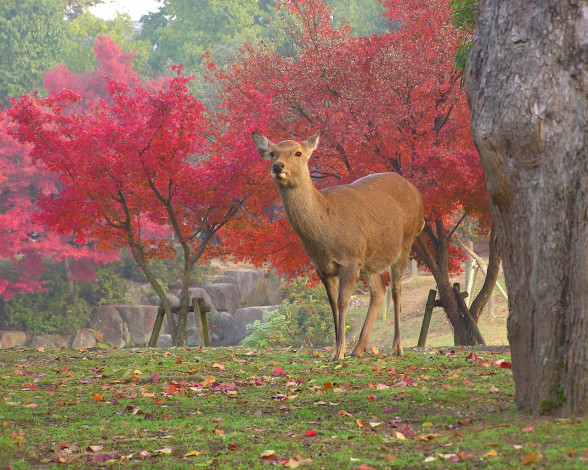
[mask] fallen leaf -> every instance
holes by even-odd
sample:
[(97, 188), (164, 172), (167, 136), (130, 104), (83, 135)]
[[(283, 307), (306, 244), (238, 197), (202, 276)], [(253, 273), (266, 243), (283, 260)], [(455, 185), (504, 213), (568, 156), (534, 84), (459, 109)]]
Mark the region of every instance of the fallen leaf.
[(377, 399), (374, 395), (370, 395), (366, 398), (369, 400), (374, 402), (378, 400)]
[(364, 428), (365, 426), (363, 424), (361, 419), (356, 419), (356, 423), (357, 423), (359, 428)]
[(225, 370), (225, 366), (222, 364), (217, 362), (213, 364), (212, 367), (220, 370)]
[(150, 375), (150, 377), (149, 378), (152, 383), (156, 383), (160, 381), (160, 377), (157, 373)]
[(344, 416), (351, 417), (354, 416), (350, 413), (344, 410), (340, 410), (338, 413), (339, 416)]
[(436, 461), (436, 457), (432, 456), (430, 456), (426, 457), (423, 461), (423, 463), (430, 463)]
[(89, 448), (88, 449), (93, 452), (97, 452), (101, 451), (104, 447), (105, 446), (97, 445), (91, 445), (87, 447)]
[(372, 346), (370, 350), (371, 354), (374, 355), (378, 355), (379, 353), (379, 351), (377, 347), (376, 346)]
[(166, 447), (159, 449), (153, 451), (153, 455), (168, 455), (172, 453), (173, 449)]
[(277, 456), (275, 450), (266, 450), (261, 453), (260, 457), (265, 460), (276, 460), (277, 458)]
[(202, 452), (198, 451), (191, 451), (185, 454), (184, 453), (184, 457), (194, 457), (201, 456), (202, 454)]
[(318, 434), (316, 430), (306, 430), (305, 432), (306, 436), (311, 437), (316, 436)]
[(96, 401), (102, 401), (104, 400), (103, 396), (99, 394), (95, 394), (93, 398)]
[(529, 465), (533, 463), (537, 463), (539, 460), (537, 456), (533, 453), (528, 453), (530, 454), (526, 454), (522, 462), (521, 461), (521, 465)]
[(382, 422), (371, 422), (369, 423), (372, 428), (374, 428), (379, 426), (383, 424)]
[(139, 458), (143, 460), (144, 459), (149, 458), (151, 455), (151, 453), (147, 451), (144, 450), (139, 453)]
[(279, 366), (278, 366), (273, 370), (272, 375), (274, 376), (285, 375), (285, 373), (283, 369)]
[(507, 361), (503, 362), (500, 365), (501, 368), (506, 368), (511, 369), (512, 367), (512, 363), (510, 362), (505, 362)]
[(496, 450), (493, 449), (482, 455), (482, 458), (493, 457), (497, 456), (498, 454)]
[(534, 431), (534, 430), (533, 426), (529, 426), (529, 427), (524, 428), (523, 427), (522, 432), (529, 433)]
[(333, 386), (331, 382), (329, 381), (327, 381), (323, 383), (323, 389), (327, 390), (332, 388)]
[(406, 440), (406, 438), (404, 434), (400, 432), (396, 431), (395, 435), (397, 440)]

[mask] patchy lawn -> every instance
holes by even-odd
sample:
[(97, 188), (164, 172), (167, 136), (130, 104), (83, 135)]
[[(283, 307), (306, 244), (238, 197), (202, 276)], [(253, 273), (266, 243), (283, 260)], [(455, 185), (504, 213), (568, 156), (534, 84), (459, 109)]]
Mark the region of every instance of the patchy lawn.
[(234, 348), (203, 349), (185, 349), (1, 350), (0, 467), (18, 469), (41, 468), (229, 468), (422, 469), (514, 468), (523, 465), (539, 468), (588, 468), (588, 420), (533, 420), (513, 407), (513, 386), (508, 353), (506, 348), (409, 350), (400, 359), (382, 351), (332, 364), (329, 351), (253, 350)]

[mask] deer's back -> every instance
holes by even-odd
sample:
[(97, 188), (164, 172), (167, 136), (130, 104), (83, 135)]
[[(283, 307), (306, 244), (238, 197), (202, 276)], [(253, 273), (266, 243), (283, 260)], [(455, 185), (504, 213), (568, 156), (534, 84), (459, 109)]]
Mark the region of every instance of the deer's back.
[(322, 191), (324, 203), (330, 226), (321, 248), (324, 254), (334, 258), (336, 262), (345, 262), (345, 258), (359, 257), (362, 261), (364, 272), (380, 272), (400, 257), (403, 252), (409, 250), (415, 236), (420, 232), (423, 222), (423, 206), (419, 192), (414, 186), (398, 174), (392, 173), (370, 174), (350, 184), (331, 187)]

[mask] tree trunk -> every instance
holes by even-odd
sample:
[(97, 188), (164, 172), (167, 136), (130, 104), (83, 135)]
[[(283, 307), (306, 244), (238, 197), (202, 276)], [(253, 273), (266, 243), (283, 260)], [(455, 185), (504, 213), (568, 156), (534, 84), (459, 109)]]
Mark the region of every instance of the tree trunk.
[(472, 115), (472, 133), (482, 159), (494, 218), (496, 222), (509, 296), (508, 336), (512, 353), (516, 403), (521, 408), (531, 410), (534, 415), (546, 413), (568, 416), (588, 413), (588, 130), (588, 76), (585, 69), (588, 62), (588, 0), (551, 1), (539, 2), (532, 0), (506, 1), (480, 0), (477, 35), (466, 70), (466, 89)]
[[(470, 315), (463, 315), (458, 306), (449, 276), (448, 253), (449, 241), (442, 222), (439, 220), (435, 222), (436, 232), (427, 224), (423, 233), (418, 236), (413, 249), (425, 264), (435, 279), (440, 301), (453, 330), (455, 345), (477, 345), (484, 340), (476, 335), (477, 326)], [(429, 244), (424, 238), (428, 238)]]

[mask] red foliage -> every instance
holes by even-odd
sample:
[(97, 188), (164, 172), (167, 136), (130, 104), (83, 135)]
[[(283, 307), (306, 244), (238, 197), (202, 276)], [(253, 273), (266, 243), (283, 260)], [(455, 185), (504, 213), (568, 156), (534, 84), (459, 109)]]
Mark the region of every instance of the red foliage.
[[(80, 93), (66, 88), (43, 99), (32, 96), (23, 96), (9, 113), (18, 125), (14, 133), (20, 141), (30, 143), (33, 161), (41, 163), (58, 176), (63, 186), (59, 194), (40, 198), (41, 218), (62, 234), (74, 236), (78, 244), (97, 239), (100, 249), (113, 249), (130, 246), (138, 263), (155, 258), (175, 257), (177, 241), (184, 243), (192, 250), (189, 256), (197, 259), (215, 234), (238, 210), (248, 183), (249, 166), (243, 161), (222, 158), (209, 143), (212, 126), (204, 107), (189, 91), (187, 85), (191, 78), (180, 75), (182, 67), (178, 66), (174, 77), (164, 79), (157, 87), (152, 81), (144, 85), (131, 76), (122, 81), (104, 76), (107, 97), (86, 102)], [(231, 147), (238, 148), (238, 141)]]
[[(434, 236), (439, 217), (447, 228), (456, 215), (466, 212), (473, 217), (488, 216), (484, 177), (478, 156), (470, 138), (468, 111), (458, 72), (454, 69), (454, 55), (462, 35), (450, 25), (448, 0), (417, 1), (393, 0), (384, 2), (389, 18), (400, 24), (399, 28), (387, 34), (356, 38), (348, 36), (346, 29), (337, 29), (330, 24), (328, 8), (323, 0), (298, 0), (283, 3), (280, 7), (295, 13), (299, 25), (296, 30), (285, 31), (298, 46), (296, 57), (279, 55), (271, 45), (263, 44), (244, 48), (243, 61), (222, 72), (215, 66), (209, 66), (212, 80), (222, 84), (222, 105), (234, 139), (248, 142), (247, 152), (256, 153), (249, 142), (251, 130), (259, 130), (276, 141), (288, 138), (303, 139), (319, 130), (322, 140), (309, 165), (320, 187), (349, 182), (371, 172), (392, 171), (400, 173), (416, 185), (423, 195), (430, 236)], [(294, 274), (310, 267), (277, 202), (277, 194), (266, 166), (258, 187), (260, 208), (265, 204), (265, 212), (256, 211), (248, 226), (234, 226), (229, 236), (247, 242), (235, 246), (235, 251), (259, 264), (271, 261), (282, 273)], [(450, 255), (450, 269), (458, 271), (462, 251), (452, 247)]]
[(95, 263), (104, 263), (115, 259), (117, 254), (105, 254), (91, 250), (89, 246), (76, 244), (70, 237), (63, 237), (49, 230), (38, 218), (38, 209), (35, 204), (36, 197), (49, 197), (58, 193), (58, 185), (53, 177), (41, 167), (33, 166), (29, 154), (29, 148), (16, 142), (8, 133), (9, 124), (5, 111), (0, 111), (0, 259), (11, 260), (14, 268), (10, 271), (7, 265), (3, 266), (0, 282), (0, 297), (6, 300), (19, 293), (30, 293), (43, 287), (40, 277), (44, 269), (43, 260), (50, 259), (57, 262), (67, 259), (80, 262), (74, 266), (74, 277), (87, 279), (93, 275), (92, 271), (81, 269), (83, 265), (89, 268)]

